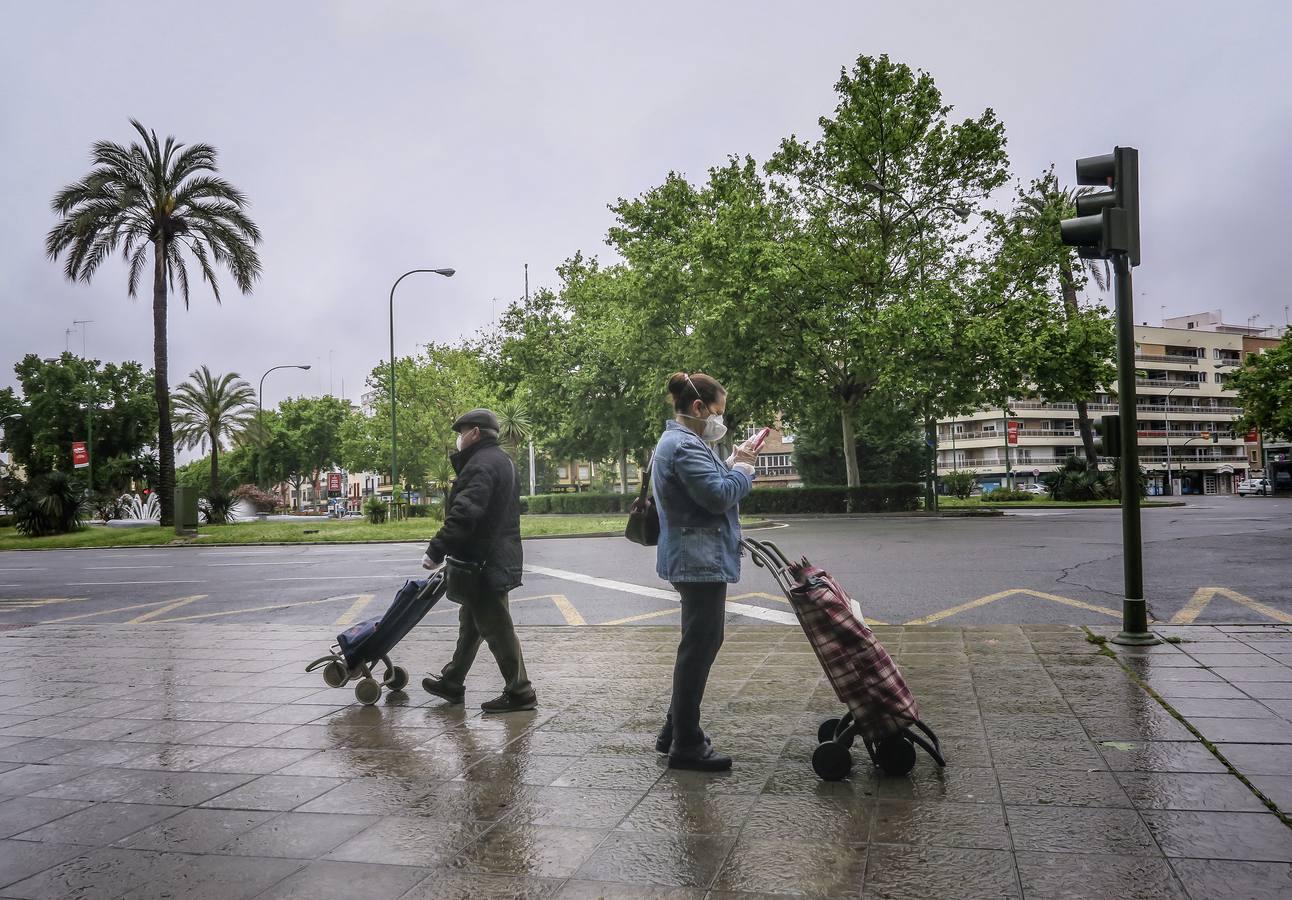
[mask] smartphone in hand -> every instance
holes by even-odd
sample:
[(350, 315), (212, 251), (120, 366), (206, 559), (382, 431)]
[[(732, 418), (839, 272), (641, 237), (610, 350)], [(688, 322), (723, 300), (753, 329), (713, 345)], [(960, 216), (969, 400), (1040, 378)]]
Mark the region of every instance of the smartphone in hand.
[(764, 427), (755, 437), (751, 444), (751, 449), (756, 450), (762, 446), (771, 431), (770, 427)]

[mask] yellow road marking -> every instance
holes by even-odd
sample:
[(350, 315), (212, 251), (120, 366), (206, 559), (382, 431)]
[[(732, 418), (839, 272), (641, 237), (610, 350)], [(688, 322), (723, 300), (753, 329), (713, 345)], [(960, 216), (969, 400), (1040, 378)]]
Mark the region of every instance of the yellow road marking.
[(727, 598), (730, 601), (740, 601), (748, 599), (761, 599), (789, 605), (789, 601), (782, 595), (773, 595), (768, 593), (758, 592), (749, 593)]
[(963, 612), (978, 608), (1008, 597), (1018, 595), (1033, 597), (1118, 618), (1122, 616), (1122, 612), (1061, 596), (1027, 589), (1010, 589), (981, 597), (940, 612), (912, 620), (906, 623), (910, 625), (932, 624)]
[(602, 626), (614, 626), (663, 617), (674, 614), (679, 614), (681, 610), (679, 605), (671, 608), (631, 616), (619, 619), (598, 623)]
[(1216, 586), (1206, 586), (1198, 588), (1187, 604), (1171, 618), (1171, 624), (1192, 624), (1216, 596), (1222, 596), (1236, 603), (1275, 621), (1287, 624), (1292, 623), (1292, 616), (1230, 589)]
[(347, 611), (340, 616), (334, 623), (335, 626), (345, 626), (350, 625), (357, 621), (358, 617), (363, 611), (375, 598), (375, 594), (361, 594), (358, 597)]
[(355, 595), (344, 595), (334, 597), (269, 605), (251, 608), (245, 608), (154, 620), (157, 623), (175, 623), (264, 611), (293, 608), (303, 606), (354, 599)]
[(139, 624), (153, 619), (161, 615), (209, 596), (204, 594), (179, 598), (174, 601), (170, 601), (159, 607), (129, 620), (125, 624)]
[(562, 615), (567, 625), (576, 626), (584, 626), (587, 624), (583, 617), (564, 595), (557, 594), (550, 596), (553, 602)]
[(129, 605), (128, 606), (74, 615), (43, 621), (39, 624), (54, 624), (63, 623), (116, 613), (161, 606), (171, 602), (163, 600)]
[(39, 608), (45, 606), (88, 599), (86, 598), (6, 598), (0, 600), (0, 613), (11, 611)]

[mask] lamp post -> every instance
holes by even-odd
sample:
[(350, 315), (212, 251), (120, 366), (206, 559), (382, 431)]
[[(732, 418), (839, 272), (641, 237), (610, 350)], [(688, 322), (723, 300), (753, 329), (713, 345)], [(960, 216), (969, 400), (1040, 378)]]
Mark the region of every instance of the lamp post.
[(396, 289), (401, 281), (410, 275), (420, 273), (431, 273), (451, 278), (455, 273), (454, 268), (437, 268), (435, 269), (416, 269), (408, 271), (395, 280), (390, 291), (389, 302), (390, 362), (390, 384), (389, 389), (391, 412), (391, 431), (392, 441), (391, 464), (391, 502), (394, 507), (397, 476), (397, 428), (396, 403), (393, 303)]
[[(310, 370), (311, 366), (307, 364), (303, 365), (287, 364), (270, 368), (263, 374), (260, 380), (257, 395), (257, 426), (262, 430), (261, 437), (263, 442), (263, 419), (262, 415), (263, 409), (262, 403), (263, 399), (263, 384), (268, 374), (279, 369), (294, 368), (306, 371)], [(257, 456), (257, 484), (261, 483), (263, 479), (263, 446)]]
[[(937, 488), (937, 440), (936, 422), (927, 411), (925, 421), (925, 441), (928, 454), (928, 466), (929, 474), (926, 489), (926, 509), (934, 511), (938, 509)], [(926, 224), (920, 213), (920, 209), (908, 200), (899, 190), (872, 181), (862, 183), (861, 187), (880, 196), (891, 196), (897, 199), (914, 219), (922, 242), (925, 236)], [(967, 221), (971, 212), (965, 205), (929, 204), (926, 209), (950, 212), (963, 223)], [(923, 251), (919, 259), (919, 279), (921, 296), (925, 291), (925, 265)]]

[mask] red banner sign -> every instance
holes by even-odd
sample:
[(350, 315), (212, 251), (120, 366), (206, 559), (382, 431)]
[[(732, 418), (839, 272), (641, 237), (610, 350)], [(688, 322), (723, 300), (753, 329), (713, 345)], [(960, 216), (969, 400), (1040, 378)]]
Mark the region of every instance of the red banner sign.
[(1018, 445), (1019, 432), (1021, 423), (1010, 420), (1007, 424), (1007, 443), (1011, 445)]
[(89, 451), (85, 442), (73, 442), (72, 447), (72, 455), (74, 468), (83, 468), (89, 466)]
[(1244, 437), (1245, 442), (1250, 443), (1255, 443), (1259, 441), (1259, 436), (1257, 428), (1252, 428)]
[(333, 472), (335, 473), (328, 473), (328, 486), (327, 488), (329, 493), (340, 493), (342, 489), (342, 474)]

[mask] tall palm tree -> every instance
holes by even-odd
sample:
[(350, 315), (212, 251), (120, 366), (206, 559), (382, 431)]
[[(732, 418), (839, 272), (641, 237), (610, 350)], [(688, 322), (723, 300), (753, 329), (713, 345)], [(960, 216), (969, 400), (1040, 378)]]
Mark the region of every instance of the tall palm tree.
[(499, 422), (499, 441), (517, 453), (520, 446), (532, 438), (533, 426), (529, 411), (523, 401), (517, 397), (499, 402), (495, 411)]
[[(1014, 212), (1014, 221), (1034, 236), (1057, 243), (1060, 221), (1075, 215), (1076, 198), (1093, 190), (1088, 187), (1074, 189), (1061, 187), (1052, 167), (1033, 183), (1029, 192), (1022, 195)], [(1058, 281), (1066, 318), (1070, 321), (1078, 317), (1077, 280), (1079, 274), (1087, 275), (1101, 292), (1106, 291), (1109, 280), (1105, 264), (1097, 260), (1077, 258), (1074, 248), (1062, 247), (1057, 268)], [(1087, 463), (1097, 467), (1098, 455), (1094, 441), (1094, 431), (1086, 399), (1075, 400), (1079, 430)]]
[(219, 493), (218, 462), (222, 439), (237, 441), (255, 417), (255, 391), (236, 372), (214, 377), (206, 365), (190, 374), (190, 379), (179, 386), (174, 395), (175, 422), (174, 433), (177, 445), (182, 449), (197, 447), (204, 452), (209, 444), (211, 457), (210, 490), (212, 494)]
[(241, 292), (250, 293), (261, 266), (255, 247), (260, 241), (260, 231), (244, 212), (248, 200), (240, 191), (216, 175), (216, 150), (205, 142), (186, 146), (168, 136), (163, 146), (154, 133), (132, 118), (131, 123), (142, 139), (127, 146), (105, 140), (94, 143), (92, 150), (93, 168), (85, 178), (64, 188), (53, 198), (52, 208), (62, 218), (46, 237), (46, 252), (52, 260), (66, 253), (64, 273), (68, 280), (90, 282), (102, 262), (120, 247), (128, 264), (128, 295), (134, 298), (152, 247), (155, 398), (158, 410), (159, 499), (163, 524), (172, 524), (175, 472), (168, 372), (167, 322), (168, 292), (178, 284), (187, 309), (189, 301), (189, 277), (185, 249), (220, 302), (214, 266), (224, 266)]

